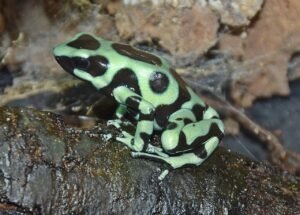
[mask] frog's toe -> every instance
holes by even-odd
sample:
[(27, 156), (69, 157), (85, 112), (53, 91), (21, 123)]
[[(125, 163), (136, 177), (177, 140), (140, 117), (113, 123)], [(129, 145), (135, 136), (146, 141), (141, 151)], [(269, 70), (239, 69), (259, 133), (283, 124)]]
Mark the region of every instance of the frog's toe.
[(157, 151), (161, 152), (164, 150), (162, 148), (149, 144), (147, 148), (147, 152), (152, 153)]
[(128, 138), (133, 139), (133, 135), (132, 135), (129, 133), (125, 131), (122, 131), (122, 136), (123, 134), (124, 138)]
[(108, 120), (107, 122), (107, 126), (110, 126), (111, 125), (119, 129), (121, 127), (122, 121), (119, 119), (116, 119), (112, 120)]
[(123, 137), (119, 137), (115, 138), (118, 139), (116, 140), (125, 144), (129, 147), (132, 148), (134, 137), (132, 135), (125, 131), (122, 131), (122, 133)]
[(129, 147), (131, 148), (133, 140), (133, 138), (131, 137), (117, 137), (116, 140), (125, 144)]
[(170, 170), (165, 170), (159, 175), (158, 179), (161, 181), (168, 175), (169, 171)]
[(149, 144), (146, 150), (147, 153), (155, 154), (160, 156), (163, 157), (169, 157), (169, 155), (168, 155), (165, 153), (164, 153), (162, 148), (154, 146), (150, 144)]
[(134, 158), (135, 158), (139, 157), (139, 153), (137, 152), (131, 152), (131, 156)]

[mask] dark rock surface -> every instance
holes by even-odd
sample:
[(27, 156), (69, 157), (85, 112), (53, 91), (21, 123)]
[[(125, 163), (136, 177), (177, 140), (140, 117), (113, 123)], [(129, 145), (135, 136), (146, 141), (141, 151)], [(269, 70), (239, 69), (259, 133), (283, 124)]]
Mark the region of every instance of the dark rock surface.
[(147, 160), (131, 158), (129, 150), (112, 139), (106, 140), (111, 133), (114, 137), (118, 131), (101, 124), (91, 130), (83, 130), (66, 127), (60, 117), (51, 113), (38, 111), (33, 109), (10, 108), (0, 107), (0, 213), (15, 214), (151, 214), (253, 214), (254, 210), (258, 214), (295, 214), (300, 211), (300, 188), (299, 179), (262, 164), (254, 162), (220, 148), (213, 155), (209, 160), (199, 167), (193, 168), (184, 168), (173, 171), (162, 181), (158, 181), (158, 176), (164, 168), (163, 164)]

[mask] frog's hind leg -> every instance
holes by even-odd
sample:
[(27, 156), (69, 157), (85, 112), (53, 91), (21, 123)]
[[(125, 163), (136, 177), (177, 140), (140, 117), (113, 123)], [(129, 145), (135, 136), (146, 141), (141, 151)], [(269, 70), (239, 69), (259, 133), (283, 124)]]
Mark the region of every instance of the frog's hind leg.
[[(132, 156), (135, 158), (139, 157), (141, 158), (145, 158), (164, 162), (170, 165), (171, 169), (174, 169), (182, 167), (186, 165), (194, 165), (198, 166), (202, 164), (206, 159), (208, 157), (207, 154), (211, 154), (215, 149), (218, 146), (219, 140), (217, 137), (212, 137), (205, 142), (202, 147), (197, 148), (196, 150), (192, 152), (188, 152), (178, 155), (174, 155), (170, 156), (166, 154), (164, 154), (168, 156), (163, 156), (142, 152), (132, 152)], [(159, 177), (160, 181), (161, 180), (168, 174), (169, 170), (164, 170)]]
[[(166, 129), (162, 132), (161, 141), (162, 147), (164, 152), (169, 155), (169, 157), (161, 158), (160, 159), (165, 162), (169, 164), (173, 169), (179, 168), (186, 165), (199, 165), (210, 156), (217, 147), (224, 134), (224, 126), (221, 120), (217, 118), (203, 119), (199, 121), (195, 121), (195, 118), (190, 117), (193, 113), (189, 110), (182, 109), (172, 114), (169, 120), (170, 122)], [(147, 156), (143, 154), (143, 157)]]
[(209, 154), (211, 154), (218, 145), (219, 141), (218, 137), (213, 137), (209, 139), (202, 145), (205, 147), (200, 147), (195, 150), (196, 151), (190, 152), (186, 152), (181, 154), (175, 155), (168, 155), (164, 153), (164, 156), (152, 154), (145, 152), (133, 152), (131, 153), (134, 158), (140, 157), (145, 158), (166, 162), (168, 164), (174, 169), (179, 168), (186, 165), (190, 165), (189, 164), (198, 166), (199, 165), (207, 158), (207, 156), (203, 156), (203, 151), (205, 151)]

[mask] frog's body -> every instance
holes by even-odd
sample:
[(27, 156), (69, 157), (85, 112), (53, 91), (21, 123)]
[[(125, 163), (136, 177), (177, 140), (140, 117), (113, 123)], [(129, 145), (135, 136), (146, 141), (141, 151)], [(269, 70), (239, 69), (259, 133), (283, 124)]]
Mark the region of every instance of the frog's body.
[[(163, 58), (136, 49), (128, 45), (111, 42), (87, 33), (82, 33), (77, 35), (69, 41), (58, 46), (54, 50), (54, 54), (58, 62), (66, 71), (79, 78), (89, 82), (102, 93), (112, 97), (120, 104), (116, 112), (117, 119), (109, 122), (120, 128), (122, 123), (121, 118), (128, 112), (137, 120), (136, 133), (132, 135), (123, 131), (123, 137), (116, 138), (121, 142), (127, 145), (132, 151), (133, 157), (143, 157), (152, 158), (164, 161), (174, 168), (178, 168), (188, 164), (200, 165), (216, 148), (224, 135), (224, 126), (217, 113), (214, 109), (206, 105), (185, 83)], [(161, 146), (157, 147), (150, 144), (150, 139), (155, 129), (161, 131)], [(166, 175), (167, 171), (161, 175), (161, 179)]]

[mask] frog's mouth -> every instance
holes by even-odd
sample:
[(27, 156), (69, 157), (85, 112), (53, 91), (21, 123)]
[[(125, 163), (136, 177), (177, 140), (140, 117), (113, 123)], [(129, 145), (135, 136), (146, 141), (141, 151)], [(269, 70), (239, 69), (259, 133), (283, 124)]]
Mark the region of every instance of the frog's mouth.
[(62, 68), (67, 72), (73, 75), (74, 75), (74, 71), (75, 65), (74, 67), (72, 58), (65, 56), (55, 56), (56, 61), (57, 61)]

